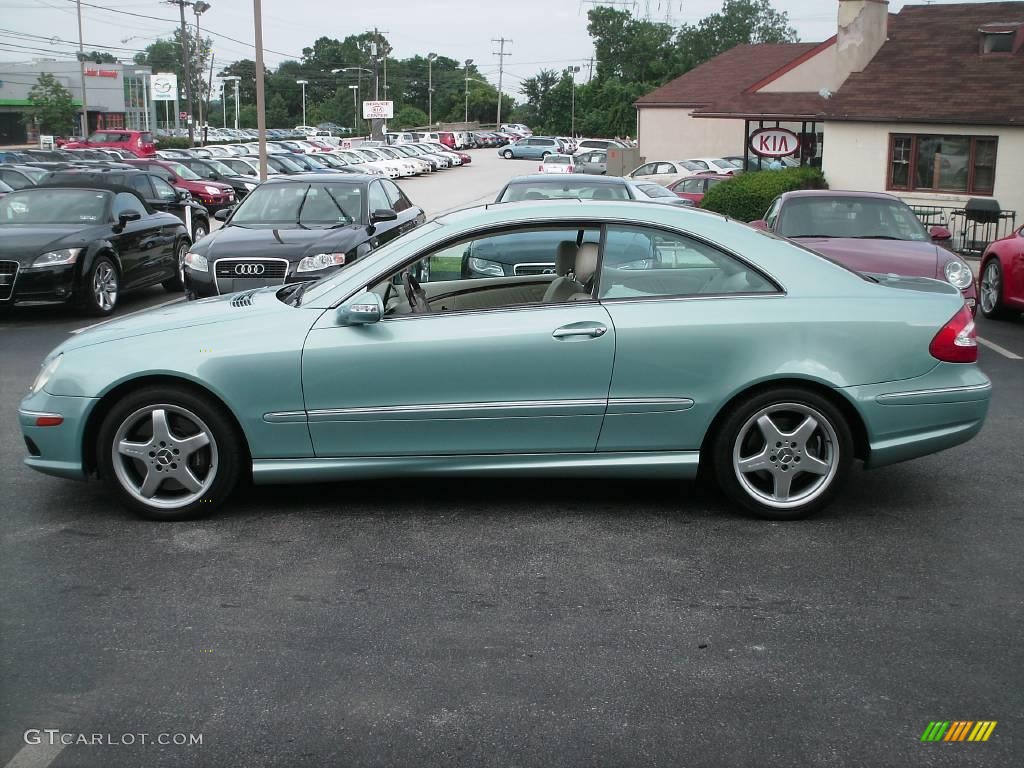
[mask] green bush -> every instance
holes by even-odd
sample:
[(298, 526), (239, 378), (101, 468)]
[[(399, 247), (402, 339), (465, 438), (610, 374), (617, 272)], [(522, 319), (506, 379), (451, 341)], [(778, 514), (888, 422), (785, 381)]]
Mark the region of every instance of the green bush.
[(193, 143), (189, 141), (188, 137), (157, 137), (156, 142), (159, 149), (187, 149), (192, 148)]
[(761, 219), (773, 200), (784, 192), (803, 189), (827, 189), (826, 180), (820, 169), (809, 167), (778, 169), (742, 173), (710, 188), (700, 204), (702, 208), (745, 222)]

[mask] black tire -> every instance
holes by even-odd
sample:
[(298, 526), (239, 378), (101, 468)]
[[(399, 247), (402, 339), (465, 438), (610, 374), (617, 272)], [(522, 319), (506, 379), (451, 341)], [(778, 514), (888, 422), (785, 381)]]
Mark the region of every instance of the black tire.
[(502, 152), (502, 156), (506, 159), (513, 159), (514, 155), (512, 151), (507, 149)]
[[(822, 509), (832, 501), (849, 475), (854, 450), (851, 429), (841, 410), (826, 398), (811, 390), (800, 387), (779, 387), (751, 395), (734, 407), (718, 429), (712, 440), (712, 460), (715, 476), (722, 492), (734, 502), (759, 518), (773, 520), (794, 520), (804, 518)], [(768, 409), (769, 424), (784, 427), (774, 450), (754, 418)], [(789, 431), (811, 415), (819, 427), (806, 440)], [(763, 455), (767, 468), (739, 472), (739, 458), (746, 455), (748, 461)], [(788, 489), (783, 500), (771, 501), (768, 496), (779, 498), (779, 484), (783, 482), (792, 483), (796, 489), (791, 497)], [(805, 471), (810, 466), (818, 467), (827, 466), (827, 471)], [(758, 440), (765, 442), (759, 451)]]
[(546, 158), (552, 154), (553, 153), (549, 152), (545, 151), (544, 153), (543, 151), (541, 158), (542, 160)]
[(192, 238), (192, 242), (196, 243), (204, 237), (208, 235), (210, 231), (210, 226), (208, 220), (201, 218), (194, 218), (193, 221)]
[(184, 258), (188, 251), (191, 245), (187, 239), (181, 239), (175, 247), (175, 276), (160, 283), (167, 292), (181, 292), (185, 290), (183, 272)]
[[(82, 276), (79, 295), (79, 305), (84, 312), (94, 316), (105, 317), (111, 315), (115, 310), (120, 296), (119, 282), (120, 276), (115, 263), (110, 257), (101, 255), (96, 257), (91, 265)], [(112, 278), (114, 290), (112, 294), (108, 291), (103, 292), (106, 298), (102, 298), (96, 286), (101, 282), (108, 284)]]
[[(186, 388), (169, 385), (144, 387), (120, 399), (105, 416), (99, 430), (96, 447), (96, 460), (100, 476), (120, 502), (143, 518), (159, 521), (175, 521), (205, 517), (216, 511), (236, 488), (243, 476), (248, 453), (244, 441), (233, 421), (213, 399)], [(208, 480), (208, 487), (190, 503), (172, 507), (159, 507), (145, 502), (128, 489), (115, 468), (113, 450), (119, 432), (141, 412), (159, 406), (165, 406), (172, 429), (178, 430), (174, 418), (187, 427), (189, 422), (169, 410), (174, 407), (201, 419), (202, 431), (209, 431), (210, 445), (196, 452), (202, 472), (202, 451), (207, 451), (206, 470), (214, 473), (212, 478), (207, 474), (203, 476), (204, 485)], [(136, 464), (126, 463), (136, 468), (157, 463), (140, 454)], [(161, 493), (174, 493), (173, 484), (169, 492), (164, 480), (153, 496), (159, 503)], [(181, 431), (186, 437), (194, 433)], [(140, 424), (147, 418), (143, 414)]]
[[(1001, 261), (995, 256), (985, 262), (980, 271), (979, 286), (978, 307), (987, 319), (998, 320), (1012, 319), (1015, 313), (1011, 312), (1004, 304), (1002, 300), (1002, 292), (1003, 278)], [(994, 290), (996, 295), (991, 302), (982, 299), (982, 294), (986, 289), (986, 285), (994, 276), (996, 283)]]

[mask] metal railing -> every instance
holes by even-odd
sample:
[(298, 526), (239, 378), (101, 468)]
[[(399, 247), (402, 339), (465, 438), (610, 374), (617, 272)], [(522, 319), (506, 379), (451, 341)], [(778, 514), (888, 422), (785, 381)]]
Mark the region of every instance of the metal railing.
[(987, 220), (980, 220), (976, 214), (963, 207), (956, 207), (925, 205), (910, 205), (911, 209), (925, 227), (940, 226), (947, 228), (953, 235), (949, 248), (964, 256), (980, 256), (991, 242), (1007, 236), (1016, 229), (1016, 211), (1002, 210)]

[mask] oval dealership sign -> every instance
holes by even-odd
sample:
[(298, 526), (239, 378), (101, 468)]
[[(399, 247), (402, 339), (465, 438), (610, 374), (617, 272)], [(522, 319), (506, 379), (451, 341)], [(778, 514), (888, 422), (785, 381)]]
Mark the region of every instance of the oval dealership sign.
[(799, 140), (796, 134), (786, 129), (778, 128), (764, 128), (756, 131), (750, 136), (749, 143), (750, 150), (761, 157), (782, 157), (795, 154), (799, 148)]

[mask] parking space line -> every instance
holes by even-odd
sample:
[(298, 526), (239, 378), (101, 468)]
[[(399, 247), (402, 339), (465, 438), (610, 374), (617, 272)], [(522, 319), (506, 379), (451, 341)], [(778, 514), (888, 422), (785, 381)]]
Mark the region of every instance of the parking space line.
[(1014, 353), (995, 343), (985, 339), (980, 336), (976, 338), (978, 342), (1001, 355), (1012, 360), (1022, 360), (1024, 358)]
[(184, 297), (179, 297), (131, 312), (123, 314), (86, 326), (69, 331), (72, 334), (77, 334), (96, 327), (118, 320), (155, 309), (184, 301)]
[(45, 768), (51, 764), (64, 749), (64, 745), (58, 740), (54, 743), (48, 743), (48, 737), (40, 733), (40, 744), (27, 744), (8, 762), (4, 768)]

